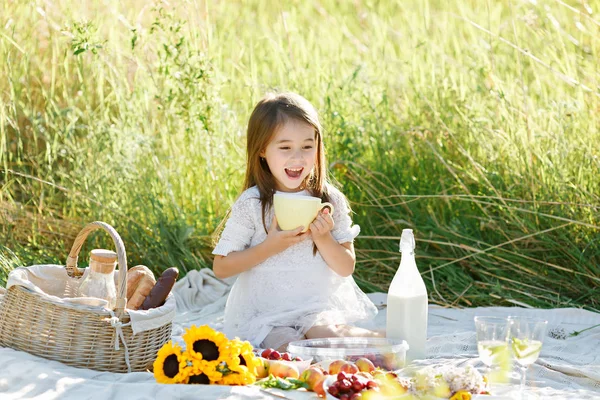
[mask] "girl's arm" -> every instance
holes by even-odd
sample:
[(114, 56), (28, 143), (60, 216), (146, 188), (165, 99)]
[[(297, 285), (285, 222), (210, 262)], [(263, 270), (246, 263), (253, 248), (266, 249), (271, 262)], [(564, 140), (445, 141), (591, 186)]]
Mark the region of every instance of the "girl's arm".
[(343, 278), (349, 276), (354, 272), (355, 264), (355, 254), (352, 241), (340, 244), (333, 237), (330, 232), (317, 240), (313, 239), (322, 257), (330, 268)]
[(228, 256), (216, 255), (213, 262), (213, 271), (216, 277), (222, 279), (233, 276), (250, 269), (264, 261), (273, 254), (266, 241), (255, 246), (242, 251), (228, 253)]
[(322, 257), (330, 268), (342, 277), (350, 276), (354, 272), (355, 264), (355, 254), (352, 242), (338, 243), (330, 233), (334, 226), (334, 222), (330, 214), (328, 209), (324, 209), (313, 222), (310, 226), (310, 231), (314, 242)]
[(301, 233), (303, 226), (291, 231), (279, 231), (276, 217), (274, 217), (269, 229), (267, 237), (262, 243), (244, 250), (235, 252), (231, 252), (226, 256), (216, 255), (213, 264), (213, 271), (216, 277), (222, 279), (233, 276), (250, 269), (266, 260), (268, 258), (303, 240), (309, 232)]

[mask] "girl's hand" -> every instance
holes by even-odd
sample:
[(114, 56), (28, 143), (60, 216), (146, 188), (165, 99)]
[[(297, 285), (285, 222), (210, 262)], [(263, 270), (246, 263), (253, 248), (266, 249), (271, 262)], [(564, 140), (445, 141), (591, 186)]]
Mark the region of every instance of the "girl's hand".
[(277, 221), (276, 216), (274, 216), (269, 229), (266, 241), (264, 242), (268, 243), (270, 249), (276, 254), (305, 239), (309, 232), (301, 233), (304, 227), (299, 227), (293, 230), (284, 231), (280, 230)]
[(309, 226), (312, 237), (315, 242), (321, 238), (325, 236), (332, 230), (334, 226), (334, 222), (329, 212), (330, 210), (327, 208), (320, 212), (313, 222)]

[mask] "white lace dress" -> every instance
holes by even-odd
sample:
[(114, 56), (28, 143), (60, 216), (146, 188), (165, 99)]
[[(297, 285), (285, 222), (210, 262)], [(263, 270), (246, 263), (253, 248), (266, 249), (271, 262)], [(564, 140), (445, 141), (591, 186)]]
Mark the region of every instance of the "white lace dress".
[[(313, 242), (309, 235), (306, 239), (239, 275), (230, 292), (225, 310), (224, 333), (229, 337), (237, 336), (259, 347), (273, 328), (291, 327), (301, 336), (313, 326), (349, 323), (374, 317), (377, 313), (376, 307), (356, 284), (352, 277), (341, 277), (329, 267), (318, 252), (313, 257)], [(258, 188), (252, 187), (244, 192), (233, 205), (230, 215), (213, 254), (226, 256), (231, 252), (240, 251), (257, 245), (265, 240), (267, 235), (262, 222), (261, 207)], [(360, 227), (352, 224), (344, 195), (329, 184), (328, 189), (330, 201), (334, 206), (333, 220), (335, 224), (332, 235), (339, 243), (352, 242), (360, 231)], [(273, 217), (273, 211), (269, 210), (265, 220), (268, 228)]]

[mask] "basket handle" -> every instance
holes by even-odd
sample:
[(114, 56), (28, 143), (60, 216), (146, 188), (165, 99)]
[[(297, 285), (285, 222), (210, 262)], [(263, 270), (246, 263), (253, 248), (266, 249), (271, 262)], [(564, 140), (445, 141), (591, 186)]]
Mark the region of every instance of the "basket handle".
[(78, 256), (83, 244), (90, 233), (96, 230), (101, 229), (105, 230), (112, 238), (116, 247), (119, 274), (117, 282), (117, 297), (115, 310), (119, 318), (124, 311), (126, 304), (127, 282), (126, 276), (127, 274), (127, 263), (125, 247), (121, 238), (113, 227), (101, 221), (95, 221), (87, 225), (80, 231), (75, 240), (67, 259), (66, 268), (68, 273), (72, 276), (77, 276), (81, 275), (77, 267)]

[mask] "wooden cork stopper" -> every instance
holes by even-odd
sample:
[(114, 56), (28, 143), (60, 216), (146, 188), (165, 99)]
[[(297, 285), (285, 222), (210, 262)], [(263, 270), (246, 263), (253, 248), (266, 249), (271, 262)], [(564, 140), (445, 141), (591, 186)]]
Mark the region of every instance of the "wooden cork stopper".
[(95, 249), (91, 251), (90, 260), (90, 268), (96, 272), (105, 273), (110, 273), (114, 271), (116, 264), (117, 259), (117, 255), (114, 251), (103, 249)]

